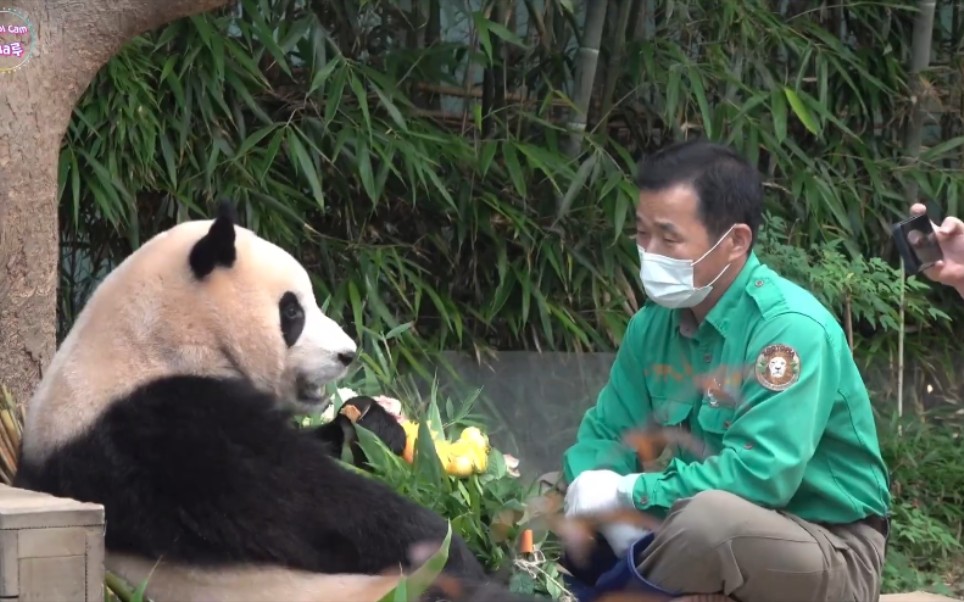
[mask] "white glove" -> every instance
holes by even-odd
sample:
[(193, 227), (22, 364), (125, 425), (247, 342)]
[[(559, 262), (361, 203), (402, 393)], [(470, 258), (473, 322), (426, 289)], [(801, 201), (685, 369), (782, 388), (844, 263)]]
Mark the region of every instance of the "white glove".
[[(640, 474), (622, 475), (609, 470), (592, 470), (583, 472), (569, 485), (564, 504), (565, 516), (570, 517), (585, 514), (594, 514), (610, 512), (623, 508), (635, 508), (632, 499), (632, 488)], [(647, 530), (625, 523), (613, 523), (599, 527), (600, 531), (618, 557), (624, 554), (630, 545), (640, 538), (648, 534)]]

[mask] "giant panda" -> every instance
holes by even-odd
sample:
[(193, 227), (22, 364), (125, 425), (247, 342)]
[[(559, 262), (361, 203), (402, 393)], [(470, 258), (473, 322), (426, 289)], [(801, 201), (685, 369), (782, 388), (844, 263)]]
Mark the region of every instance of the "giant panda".
[[(27, 408), (16, 486), (105, 505), (107, 568), (134, 585), (148, 581), (146, 594), (157, 602), (302, 601), (307, 602), (376, 601), (396, 584), (402, 570), (412, 570), (408, 557), (413, 544), (442, 541), (447, 521), (372, 478), (349, 470), (333, 459), (335, 443), (344, 441), (343, 420), (313, 432), (295, 426), (291, 410), (320, 403), (324, 385), (344, 375), (356, 356), (356, 344), (316, 303), (307, 271), (289, 253), (238, 224), (231, 203), (222, 203), (215, 219), (183, 222), (153, 237), (118, 265), (98, 286), (55, 355)], [(464, 541), (453, 534), (447, 573), (461, 579), (466, 592), (477, 600), (523, 599), (488, 581)]]

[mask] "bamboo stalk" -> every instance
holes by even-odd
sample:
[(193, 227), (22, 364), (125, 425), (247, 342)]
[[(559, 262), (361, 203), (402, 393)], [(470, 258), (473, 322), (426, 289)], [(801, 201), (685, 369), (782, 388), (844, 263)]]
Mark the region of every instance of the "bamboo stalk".
[[(484, 71), (483, 85), (485, 90), (483, 98), (483, 136), (488, 137), (499, 134), (496, 130), (496, 123), (501, 124), (504, 112), (506, 91), (506, 65), (507, 59), (505, 42), (497, 36), (489, 36), (492, 49), (492, 66)], [(492, 21), (509, 28), (511, 11), (510, 0), (495, 0)]]
[(587, 116), (594, 86), (602, 35), (606, 19), (608, 2), (600, 0), (586, 4), (586, 14), (584, 31), (575, 70), (576, 74), (574, 85), (573, 103), (574, 105), (568, 125), (570, 134), (564, 150), (570, 158), (578, 155), (582, 148), (582, 138), (587, 126)]
[[(647, 37), (647, 26), (650, 15), (648, 9), (648, 0), (636, 0), (635, 15), (633, 22), (631, 37), (634, 43), (639, 43), (644, 41)], [(655, 87), (651, 83), (641, 83), (636, 93), (638, 97), (644, 97), (651, 106), (655, 103), (654, 95)], [(647, 119), (647, 128), (651, 127), (651, 119)], [(646, 80), (644, 78), (640, 78), (641, 82)]]
[(905, 299), (906, 277), (902, 258), (900, 262), (901, 279), (899, 309), (899, 320), (897, 362), (898, 360), (897, 375), (898, 435), (902, 435), (903, 399), (904, 368), (905, 362), (904, 342), (905, 336)]
[(627, 29), (630, 19), (630, 12), (633, 7), (634, 3), (629, 0), (609, 0), (611, 4), (618, 4), (618, 11), (611, 23), (611, 41), (609, 59), (606, 66), (602, 106), (600, 112), (600, 126), (605, 129), (613, 103), (613, 98), (619, 77), (623, 73), (622, 64), (625, 52)]
[(536, 10), (531, 0), (524, 0), (524, 5), (529, 15), (529, 20), (530, 26), (535, 28), (538, 34), (540, 44), (545, 51), (551, 51), (552, 38), (549, 33), (542, 15)]
[[(911, 112), (905, 135), (905, 162), (914, 163), (918, 158), (922, 140), (924, 116), (924, 88), (921, 72), (929, 66), (930, 58), (936, 0), (918, 0), (918, 12), (914, 23), (909, 70), (911, 101)], [(905, 299), (906, 277), (901, 260), (901, 281), (899, 311), (898, 352), (898, 417), (903, 418), (903, 390), (905, 363), (904, 350), (905, 328)], [(905, 199), (908, 206), (918, 199), (918, 184), (911, 178), (905, 178)]]
[[(441, 8), (439, 0), (429, 0), (428, 5), (428, 12), (425, 33), (425, 47), (431, 47), (437, 45), (441, 42)], [(441, 109), (441, 98), (437, 95), (429, 94), (425, 104), (430, 108), (435, 109)]]
[[(929, 66), (934, 25), (934, 18), (937, 0), (918, 0), (918, 12), (914, 22), (909, 71), (911, 110), (905, 133), (905, 159), (907, 163), (914, 163), (918, 158), (922, 141), (924, 117), (924, 94), (925, 88), (921, 73)], [(905, 199), (909, 205), (917, 201), (918, 195), (917, 182), (907, 177), (905, 184)]]

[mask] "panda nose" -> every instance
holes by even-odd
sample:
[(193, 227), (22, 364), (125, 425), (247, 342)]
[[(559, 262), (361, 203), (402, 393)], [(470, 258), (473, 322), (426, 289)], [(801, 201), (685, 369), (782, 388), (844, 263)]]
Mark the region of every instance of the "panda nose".
[(348, 366), (353, 362), (356, 357), (356, 352), (352, 351), (346, 352), (341, 352), (336, 355), (338, 359), (343, 365)]

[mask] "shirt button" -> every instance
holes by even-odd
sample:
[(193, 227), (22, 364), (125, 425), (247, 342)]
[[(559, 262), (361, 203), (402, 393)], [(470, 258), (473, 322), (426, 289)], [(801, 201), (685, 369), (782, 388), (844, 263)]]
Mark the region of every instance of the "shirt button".
[(710, 363), (712, 360), (712, 355), (708, 353), (703, 355), (703, 359), (704, 363)]
[(726, 422), (725, 420), (723, 424), (724, 428), (729, 428), (731, 424), (731, 422), (727, 420)]
[(639, 501), (640, 501), (641, 504), (645, 505), (649, 503), (649, 499), (648, 496), (641, 496)]
[(752, 449), (753, 447), (754, 446), (750, 443), (746, 443), (744, 446), (745, 449), (748, 450)]
[(764, 285), (764, 281), (762, 280), (756, 280), (755, 282), (755, 286), (757, 287), (761, 287)]

